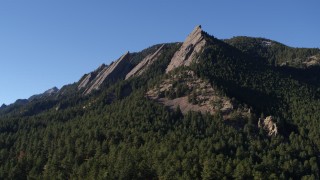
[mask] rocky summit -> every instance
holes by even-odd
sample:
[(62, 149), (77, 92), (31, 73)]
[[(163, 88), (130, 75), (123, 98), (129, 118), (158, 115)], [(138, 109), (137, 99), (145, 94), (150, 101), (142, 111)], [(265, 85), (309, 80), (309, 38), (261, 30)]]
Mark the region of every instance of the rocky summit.
[(203, 32), (200, 25), (199, 25), (191, 32), (184, 42), (181, 47), (174, 55), (166, 70), (166, 72), (168, 72), (180, 66), (187, 66), (191, 64), (197, 54), (200, 54), (204, 47), (206, 43), (205, 38), (204, 40)]
[(0, 106), (0, 179), (320, 179), (320, 157), (320, 83), (319, 48), (294, 48), (271, 39), (241, 36), (220, 40), (202, 30), (201, 26), (196, 26), (183, 42), (155, 44), (138, 52), (127, 52), (110, 64), (103, 64), (96, 69), (82, 76), (79, 81), (63, 86), (59, 89), (54, 87), (40, 94), (32, 96), (28, 99), (19, 99), (15, 103)]

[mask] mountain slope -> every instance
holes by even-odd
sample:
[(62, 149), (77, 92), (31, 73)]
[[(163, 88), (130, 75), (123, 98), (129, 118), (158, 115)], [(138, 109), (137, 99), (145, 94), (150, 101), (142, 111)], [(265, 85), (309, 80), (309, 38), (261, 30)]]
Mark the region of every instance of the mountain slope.
[[(97, 70), (85, 75), (77, 82), (63, 87), (52, 96), (0, 107), (0, 179), (88, 179), (266, 179), (319, 179), (320, 155), (318, 138), (320, 134), (320, 96), (319, 75), (311, 81), (297, 76), (309, 74), (311, 68), (299, 68), (292, 70), (296, 76), (287, 69), (293, 67), (277, 67), (272, 62), (272, 57), (278, 57), (280, 51), (267, 51), (266, 57), (262, 52), (264, 47), (273, 46), (277, 42), (261, 39), (252, 41), (245, 39), (245, 46), (214, 38), (197, 26), (183, 43), (158, 44), (136, 53), (126, 54), (112, 64), (100, 66)], [(275, 58), (276, 63), (283, 61)]]
[(197, 73), (202, 77), (209, 78), (211, 82), (222, 88), (228, 96), (234, 97), (242, 102), (244, 102), (253, 107), (258, 112), (277, 116), (289, 132), (296, 131), (300, 132), (309, 131), (309, 136), (318, 147), (320, 147), (319, 141), (313, 136), (319, 133), (317, 129), (319, 125), (313, 126), (318, 123), (320, 106), (319, 93), (315, 87), (298, 80), (292, 78), (285, 73), (271, 66), (263, 65), (264, 62), (256, 61), (256, 59), (246, 55), (237, 49), (221, 41), (211, 38), (213, 45), (207, 47), (199, 58), (202, 63), (196, 64)]
[(319, 64), (319, 59), (318, 57), (320, 53), (320, 49), (316, 48), (295, 48), (287, 46), (278, 42), (263, 38), (256, 38), (241, 36), (237, 37), (234, 37), (230, 39), (225, 40), (225, 42), (258, 59), (261, 59), (273, 65), (278, 66), (304, 67), (307, 67)]

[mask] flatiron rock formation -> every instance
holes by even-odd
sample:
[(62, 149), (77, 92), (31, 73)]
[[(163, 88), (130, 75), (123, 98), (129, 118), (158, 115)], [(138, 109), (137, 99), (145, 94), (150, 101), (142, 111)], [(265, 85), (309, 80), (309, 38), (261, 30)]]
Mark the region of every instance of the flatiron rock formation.
[(164, 45), (164, 43), (155, 53), (148, 55), (137, 65), (127, 74), (125, 79), (129, 79), (131, 77), (138, 76), (140, 75), (147, 70), (150, 65), (161, 55)]
[(196, 54), (200, 53), (203, 49), (206, 43), (206, 41), (204, 37), (204, 34), (201, 28), (201, 26), (197, 26), (186, 39), (179, 50), (175, 53), (171, 61), (166, 70), (166, 72), (168, 72), (182, 65), (189, 66), (193, 60)]
[(130, 60), (130, 53), (128, 52), (123, 55), (116, 61), (112, 63), (108, 66), (103, 65), (94, 72), (89, 74), (80, 81), (78, 88), (79, 89), (85, 88), (84, 94), (86, 95), (90, 94), (93, 90), (98, 90), (103, 82), (108, 79), (115, 79), (115, 78), (119, 79), (125, 76), (130, 70), (130, 65), (131, 67)]

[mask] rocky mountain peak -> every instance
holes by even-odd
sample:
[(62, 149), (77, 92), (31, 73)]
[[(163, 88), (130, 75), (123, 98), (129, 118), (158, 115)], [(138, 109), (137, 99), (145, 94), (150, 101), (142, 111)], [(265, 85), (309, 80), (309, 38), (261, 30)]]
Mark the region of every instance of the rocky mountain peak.
[(197, 25), (199, 26), (196, 26), (189, 36), (195, 35), (201, 33), (202, 31), (201, 25)]
[(196, 54), (200, 53), (203, 49), (206, 43), (206, 41), (203, 35), (203, 32), (200, 25), (199, 25), (194, 28), (194, 29), (188, 36), (184, 42), (181, 47), (174, 55), (171, 61), (166, 70), (166, 72), (168, 72), (180, 66), (185, 65), (183, 66), (188, 66), (190, 65), (192, 61), (197, 60), (195, 59)]
[(118, 79), (122, 78), (131, 70), (130, 67), (130, 61), (131, 55), (128, 50), (126, 53), (122, 55), (119, 59), (107, 66), (103, 64), (96, 70), (84, 76), (79, 82), (78, 89), (80, 90), (84, 88), (84, 94), (86, 95), (90, 94), (93, 90), (98, 90), (102, 84), (106, 79)]

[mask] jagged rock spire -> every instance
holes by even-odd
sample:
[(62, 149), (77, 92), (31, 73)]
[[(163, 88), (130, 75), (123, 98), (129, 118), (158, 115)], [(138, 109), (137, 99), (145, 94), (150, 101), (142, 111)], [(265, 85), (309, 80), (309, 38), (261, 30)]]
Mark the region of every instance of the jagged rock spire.
[(115, 78), (120, 78), (128, 73), (130, 69), (130, 58), (131, 56), (128, 50), (126, 53), (121, 56), (118, 60), (112, 63), (108, 66), (102, 65), (95, 71), (85, 76), (79, 83), (78, 89), (81, 90), (79, 89), (85, 88), (84, 94), (86, 95), (90, 94), (93, 90), (98, 90), (103, 82), (107, 79), (110, 78), (110, 79)]
[(204, 39), (203, 32), (201, 28), (201, 25), (197, 25), (194, 29), (188, 36), (184, 42), (181, 47), (174, 55), (171, 61), (166, 70), (166, 72), (168, 72), (182, 65), (189, 66), (194, 59), (196, 54), (202, 51), (206, 43), (206, 40)]
[(157, 59), (161, 54), (165, 45), (163, 44), (160, 48), (156, 49), (158, 50), (152, 54), (147, 55), (141, 62), (137, 65), (127, 74), (125, 79), (127, 79), (134, 76), (140, 75)]

